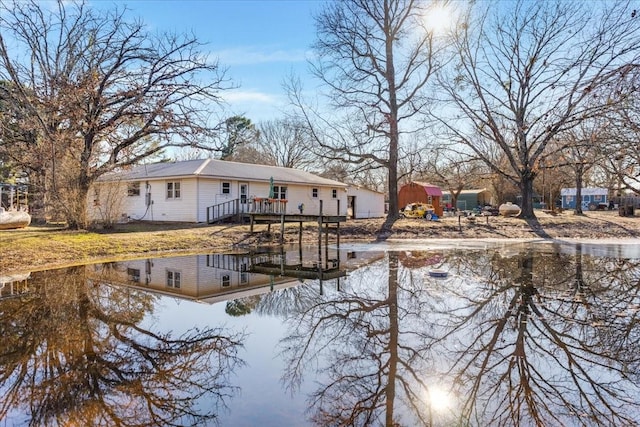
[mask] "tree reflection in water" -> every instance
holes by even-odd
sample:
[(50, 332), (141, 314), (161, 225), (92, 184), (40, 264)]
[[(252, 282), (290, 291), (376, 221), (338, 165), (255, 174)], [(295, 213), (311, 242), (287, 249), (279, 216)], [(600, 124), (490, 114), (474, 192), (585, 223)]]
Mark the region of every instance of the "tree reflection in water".
[[(501, 251), (451, 251), (434, 255), (417, 252), (390, 253), (386, 259), (351, 273), (344, 291), (313, 298), (305, 293), (296, 311), (288, 314), (289, 334), (282, 342), (282, 353), (287, 359), (286, 383), (295, 391), (309, 368), (314, 370), (320, 384), (309, 400), (310, 419), (318, 425), (540, 425), (636, 425), (640, 419), (638, 314), (640, 309), (639, 260), (586, 256), (579, 244), (571, 253), (559, 247), (522, 246)], [(428, 278), (429, 258), (450, 271), (448, 280)]]
[(104, 270), (104, 281), (87, 280), (84, 266), (34, 274), (30, 284), (32, 292), (22, 297), (0, 301), (0, 389), (4, 393), (0, 405), (0, 419), (4, 419), (15, 410), (29, 414), (31, 425), (114, 425), (125, 426), (158, 425), (164, 426), (209, 424), (214, 421), (228, 398), (237, 391), (229, 383), (229, 375), (242, 363), (237, 354), (245, 337), (239, 334), (228, 334), (222, 329), (190, 330), (181, 336), (151, 331), (140, 326), (142, 319), (152, 312), (156, 298), (150, 293), (109, 285), (109, 269)]

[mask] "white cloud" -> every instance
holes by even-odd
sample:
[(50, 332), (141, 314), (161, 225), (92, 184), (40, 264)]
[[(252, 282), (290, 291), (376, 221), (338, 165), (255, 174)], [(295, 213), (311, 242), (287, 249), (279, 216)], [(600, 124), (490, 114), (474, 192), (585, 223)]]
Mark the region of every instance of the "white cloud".
[(214, 52), (213, 55), (217, 57), (222, 64), (229, 65), (239, 65), (260, 64), (282, 62), (280, 63), (301, 62), (306, 60), (308, 56), (308, 52), (302, 49), (286, 50), (279, 49), (277, 50), (268, 50), (268, 48), (250, 47), (242, 47), (240, 48), (226, 49)]
[(225, 92), (223, 96), (226, 102), (231, 103), (252, 102), (269, 103), (273, 103), (277, 102), (277, 98), (274, 96), (264, 92), (247, 90), (231, 90), (226, 92)]
[(235, 90), (231, 91), (226, 91), (223, 96), (226, 103), (226, 115), (242, 115), (248, 117), (254, 122), (272, 120), (282, 116), (284, 107), (285, 100), (280, 96), (256, 90)]

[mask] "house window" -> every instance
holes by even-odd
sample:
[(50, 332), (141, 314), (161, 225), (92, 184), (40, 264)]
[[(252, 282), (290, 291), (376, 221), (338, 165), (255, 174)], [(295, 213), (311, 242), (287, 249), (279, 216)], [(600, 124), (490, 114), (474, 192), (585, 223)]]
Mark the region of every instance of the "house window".
[(335, 199), (337, 198), (337, 189), (332, 189), (332, 198)]
[(181, 286), (181, 273), (180, 271), (172, 270), (167, 270), (166, 279), (167, 277), (167, 287), (179, 289)]
[(287, 191), (287, 187), (285, 186), (274, 186), (274, 198), (277, 199), (287, 199), (286, 193)]
[(222, 182), (222, 194), (229, 194), (231, 193), (230, 188), (231, 190), (231, 183), (229, 182)]
[(240, 284), (247, 284), (248, 282), (248, 273), (246, 272), (241, 272), (240, 275)]
[(130, 196), (140, 196), (140, 182), (133, 182), (128, 184), (127, 189), (127, 195)]
[(224, 275), (221, 277), (221, 281), (222, 287), (226, 287), (230, 286), (230, 276), (228, 275)]
[(181, 197), (181, 195), (180, 182), (167, 182), (167, 198), (170, 199), (177, 199)]
[(600, 195), (594, 195), (594, 201), (600, 202), (602, 200), (602, 196)]
[(127, 268), (127, 276), (129, 281), (135, 282), (139, 282), (140, 280), (140, 271), (139, 269)]
[(314, 198), (318, 198), (318, 192), (319, 194), (318, 188), (312, 188), (312, 197)]

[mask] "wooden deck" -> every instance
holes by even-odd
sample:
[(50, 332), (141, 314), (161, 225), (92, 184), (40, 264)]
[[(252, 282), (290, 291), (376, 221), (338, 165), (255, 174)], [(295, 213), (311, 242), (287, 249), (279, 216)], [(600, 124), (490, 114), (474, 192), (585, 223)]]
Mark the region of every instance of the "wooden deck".
[(346, 277), (346, 270), (335, 267), (327, 269), (323, 269), (320, 267), (309, 267), (300, 265), (284, 265), (265, 263), (260, 263), (251, 266), (248, 272), (270, 275), (292, 277), (302, 279), (330, 280), (342, 277)]
[(296, 222), (305, 222), (328, 223), (340, 223), (346, 221), (346, 215), (318, 215), (296, 214), (259, 213), (253, 213), (244, 213), (244, 215), (248, 215), (251, 219), (251, 223), (257, 222), (268, 223), (278, 223), (283, 221), (287, 223)]
[[(305, 222), (314, 222), (318, 224), (318, 238), (320, 243), (322, 240), (322, 229), (325, 228), (325, 241), (328, 241), (328, 233), (329, 225), (335, 224), (337, 240), (339, 245), (339, 225), (347, 219), (346, 215), (323, 215), (323, 203), (321, 199), (320, 204), (319, 214), (314, 215), (304, 214), (286, 214), (284, 208), (280, 213), (272, 212), (247, 212), (243, 214), (250, 217), (250, 232), (254, 233), (254, 223), (265, 223), (269, 224), (269, 232), (271, 223), (280, 223), (280, 244), (283, 244), (285, 223), (299, 223), (299, 244), (302, 244), (302, 224)], [(340, 212), (340, 205), (338, 200), (337, 211)]]

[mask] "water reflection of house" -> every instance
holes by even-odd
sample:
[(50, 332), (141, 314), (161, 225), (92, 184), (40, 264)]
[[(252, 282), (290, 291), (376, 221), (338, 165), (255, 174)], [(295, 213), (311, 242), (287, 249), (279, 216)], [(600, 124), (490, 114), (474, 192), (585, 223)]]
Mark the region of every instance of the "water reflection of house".
[(32, 273), (19, 273), (21, 274), (4, 275), (0, 276), (0, 299), (20, 296), (29, 293), (28, 279), (29, 279)]
[(210, 254), (122, 261), (95, 265), (89, 273), (92, 279), (111, 283), (137, 287), (163, 294), (178, 296), (188, 299), (212, 303), (222, 300), (232, 299), (251, 294), (263, 293), (278, 288), (295, 285), (306, 279), (327, 280), (340, 279), (346, 276), (348, 270), (353, 269), (367, 261), (362, 259), (379, 259), (383, 254), (375, 252), (367, 252), (359, 256), (351, 252), (328, 249), (319, 255), (317, 250), (303, 253), (299, 250), (254, 252), (243, 254)]

